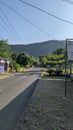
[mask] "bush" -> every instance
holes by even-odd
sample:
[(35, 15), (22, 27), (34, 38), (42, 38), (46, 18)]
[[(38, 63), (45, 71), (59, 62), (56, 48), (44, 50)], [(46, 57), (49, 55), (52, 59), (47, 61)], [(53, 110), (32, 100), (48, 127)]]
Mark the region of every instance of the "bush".
[(53, 75), (60, 76), (58, 75), (63, 75), (63, 71), (61, 70), (56, 70), (53, 68), (52, 68), (48, 69), (47, 73), (48, 72), (50, 76)]
[(55, 76), (56, 74), (58, 76), (63, 74), (63, 71), (61, 70), (56, 70), (55, 72)]
[(54, 74), (55, 70), (54, 68), (49, 68), (47, 72), (50, 74), (48, 75), (50, 75)]
[(17, 61), (12, 60), (9, 65), (10, 68), (10, 72), (14, 72), (14, 71), (18, 72), (18, 68), (20, 68), (20, 65), (15, 62)]
[(24, 70), (24, 68), (20, 66), (19, 68), (18, 66), (18, 72), (23, 72)]

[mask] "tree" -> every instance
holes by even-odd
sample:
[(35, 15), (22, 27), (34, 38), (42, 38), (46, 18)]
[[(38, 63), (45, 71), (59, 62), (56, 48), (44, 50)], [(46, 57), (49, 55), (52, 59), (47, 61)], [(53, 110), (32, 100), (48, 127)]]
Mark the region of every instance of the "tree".
[(28, 64), (31, 68), (34, 64), (35, 66), (36, 61), (34, 57), (30, 55), (27, 55), (28, 63)]
[(32, 56), (26, 53), (21, 53), (17, 55), (17, 60), (16, 60), (18, 64), (23, 65), (21, 66), (25, 66), (32, 67), (34, 64), (35, 66), (36, 60), (33, 56)]
[(40, 64), (42, 67), (46, 67), (47, 63), (47, 59), (46, 56), (40, 56), (39, 58)]
[(47, 63), (52, 66), (54, 65), (58, 65), (61, 66), (64, 62), (64, 56), (66, 55), (62, 54), (57, 55), (59, 54), (51, 54), (47, 56)]
[(62, 55), (60, 54), (65, 54), (65, 49), (61, 48), (58, 49), (53, 52), (53, 54)]
[(18, 53), (17, 59), (17, 63), (21, 65), (26, 66), (29, 64), (30, 64), (30, 56), (26, 53), (20, 53), (19, 55)]
[(16, 61), (17, 59), (18, 54), (14, 52), (12, 52), (11, 55), (11, 59)]
[(0, 56), (4, 58), (9, 58), (10, 56), (10, 51), (11, 53), (10, 48), (8, 44), (7, 40), (0, 40)]
[(21, 66), (15, 62), (17, 61), (12, 60), (9, 65), (10, 69), (11, 72), (15, 70), (17, 72), (19, 67)]
[(41, 66), (46, 67), (48, 65), (52, 66), (57, 65), (61, 66), (65, 61), (64, 58), (65, 60), (65, 50), (61, 48), (58, 49), (51, 54), (50, 54), (46, 56), (40, 56), (39, 58)]

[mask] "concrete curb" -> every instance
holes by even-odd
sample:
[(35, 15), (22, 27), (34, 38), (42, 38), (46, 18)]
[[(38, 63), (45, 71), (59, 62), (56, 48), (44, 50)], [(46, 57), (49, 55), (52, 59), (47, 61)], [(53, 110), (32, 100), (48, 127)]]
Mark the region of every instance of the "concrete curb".
[[(28, 98), (27, 99), (26, 104), (24, 109), (25, 111), (25, 107), (26, 108), (30, 98), (31, 98), (33, 93), (34, 93), (35, 88), (37, 85), (39, 81), (39, 79), (38, 79), (34, 81), (33, 84), (30, 85), (30, 87), (32, 87)], [(20, 116), (19, 120), (18, 120), (14, 129), (15, 130), (17, 130), (17, 127), (20, 122), (21, 119), (23, 115), (24, 112), (24, 110)]]

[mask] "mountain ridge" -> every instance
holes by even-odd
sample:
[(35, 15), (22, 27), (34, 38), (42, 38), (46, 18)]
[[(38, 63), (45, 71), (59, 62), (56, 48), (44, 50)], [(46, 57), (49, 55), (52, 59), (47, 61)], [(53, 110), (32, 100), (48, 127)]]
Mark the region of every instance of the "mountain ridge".
[(59, 41), (61, 40), (48, 40), (50, 41), (45, 41), (41, 42), (28, 44), (26, 46), (25, 44), (19, 45), (21, 44), (14, 45), (10, 45), (10, 47), (13, 52), (20, 53), (25, 52), (37, 58), (40, 56), (45, 55), (51, 54), (52, 52), (59, 48), (65, 48), (65, 41), (63, 40)]

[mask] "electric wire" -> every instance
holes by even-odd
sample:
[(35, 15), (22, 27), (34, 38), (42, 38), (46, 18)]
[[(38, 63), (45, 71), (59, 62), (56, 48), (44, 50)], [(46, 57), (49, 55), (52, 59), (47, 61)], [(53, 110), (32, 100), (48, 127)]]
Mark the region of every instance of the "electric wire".
[(63, 19), (55, 15), (44, 10), (36, 6), (26, 2), (22, 0), (18, 0), (24, 4), (28, 5), (29, 6), (42, 12), (55, 18), (61, 21), (66, 23), (71, 24), (73, 25), (73, 22), (66, 20)]
[(4, 27), (2, 23), (0, 23), (0, 25), (2, 28), (3, 29), (4, 29), (7, 34), (13, 39), (12, 35), (8, 32), (8, 30)]
[[(11, 36), (11, 33), (15, 36), (11, 29), (8, 25), (3, 19), (0, 15), (0, 18), (5, 25), (6, 28), (7, 26), (7, 31), (9, 28), (10, 32), (9, 30), (10, 33), (9, 33)], [(12, 37), (13, 39), (15, 38), (13, 37)]]
[[(15, 36), (15, 34), (16, 34), (17, 37), (16, 39), (18, 41), (18, 39), (21, 41), (21, 39), (20, 37), (16, 31), (13, 26), (12, 23), (9, 20), (0, 6), (0, 10), (6, 19), (10, 26), (10, 27), (5, 23), (6, 25), (11, 30), (12, 34)], [(15, 34), (14, 34), (15, 31)], [(10, 28), (10, 27), (12, 27)], [(12, 31), (12, 30), (14, 30)]]
[(73, 4), (73, 1), (69, 0), (61, 0), (63, 1), (70, 4)]
[(25, 17), (19, 13), (14, 9), (7, 5), (7, 4), (0, 0), (0, 1), (4, 6), (8, 8), (13, 12), (19, 16), (26, 21), (36, 28), (38, 29), (45, 34), (46, 34), (56, 39), (58, 39), (56, 37), (46, 31), (35, 24), (33, 23)]

